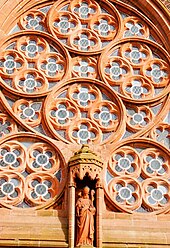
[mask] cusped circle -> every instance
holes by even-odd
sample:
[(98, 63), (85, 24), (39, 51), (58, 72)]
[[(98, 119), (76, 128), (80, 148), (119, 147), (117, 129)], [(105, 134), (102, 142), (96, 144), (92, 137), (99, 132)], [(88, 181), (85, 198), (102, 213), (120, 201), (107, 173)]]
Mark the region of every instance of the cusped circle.
[(106, 172), (105, 189), (107, 198), (114, 208), (115, 206), (119, 209), (129, 213), (136, 212), (151, 213), (149, 212), (164, 213), (169, 210), (170, 199), (169, 195), (170, 185), (168, 178), (169, 178), (169, 150), (155, 141), (145, 138), (136, 138), (123, 142), (112, 149), (111, 153), (106, 162)]
[(37, 31), (25, 31), (24, 34), (21, 32), (12, 35), (5, 39), (1, 43), (2, 51), (4, 51), (0, 53), (0, 83), (2, 87), (15, 94), (26, 97), (34, 97), (46, 95), (57, 84), (68, 77), (69, 68), (70, 64), (70, 57), (68, 52), (59, 41), (52, 37), (47, 34)]
[(139, 208), (142, 202), (142, 191), (140, 183), (135, 179), (127, 176), (121, 177), (116, 177), (109, 182), (108, 189), (109, 195), (111, 198), (114, 205), (120, 209), (127, 212), (132, 212), (138, 208)]
[(144, 206), (151, 209), (151, 211), (155, 211), (158, 213), (165, 212), (169, 210), (170, 202), (170, 196), (169, 198), (170, 192), (170, 185), (169, 181), (163, 178), (154, 177), (149, 179), (147, 179), (143, 182), (142, 187), (144, 192), (143, 197)]
[(99, 72), (104, 82), (111, 86), (123, 100), (134, 103), (140, 103), (153, 102), (160, 99), (166, 95), (169, 91), (170, 87), (170, 83), (169, 64), (170, 62), (168, 54), (163, 47), (152, 41), (141, 38), (131, 38), (131, 40), (127, 39), (115, 43), (101, 54), (98, 65)]
[(75, 53), (82, 54), (89, 54), (100, 53), (105, 47), (120, 35), (120, 31), (122, 24), (122, 20), (120, 14), (116, 8), (110, 3), (105, 1), (100, 1), (100, 3), (94, 0), (66, 1), (60, 0), (53, 4), (49, 11), (47, 15), (47, 24), (49, 32), (55, 37), (66, 47), (71, 51)]
[(0, 200), (2, 205), (8, 208), (33, 208), (40, 209), (53, 204), (60, 196), (64, 188), (67, 176), (67, 173), (65, 161), (59, 147), (56, 146), (52, 141), (37, 134), (36, 136), (32, 133), (22, 133), (22, 132), (3, 139), (0, 144)]
[(89, 143), (98, 144), (103, 144), (119, 139), (124, 131), (126, 118), (123, 105), (119, 97), (100, 81), (94, 79), (80, 78), (72, 79), (64, 83), (48, 96), (44, 104), (44, 119), (49, 132), (58, 139), (68, 143), (72, 143), (85, 144)]

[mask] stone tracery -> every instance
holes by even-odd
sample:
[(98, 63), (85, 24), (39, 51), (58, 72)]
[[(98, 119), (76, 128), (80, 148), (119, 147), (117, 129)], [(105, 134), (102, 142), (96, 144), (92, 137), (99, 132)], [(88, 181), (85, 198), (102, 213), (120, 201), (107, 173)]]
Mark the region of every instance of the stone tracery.
[[(102, 145), (111, 145), (134, 137), (138, 138), (144, 135), (156, 141), (152, 147), (147, 147), (142, 139), (139, 147), (135, 148), (131, 145), (120, 146), (116, 152), (110, 155), (107, 169), (113, 178), (105, 187), (109, 202), (119, 210), (128, 212), (139, 211), (141, 208), (159, 213), (168, 208), (169, 204), (168, 194), (169, 190), (169, 167), (167, 153), (164, 149), (169, 145), (169, 124), (164, 120), (168, 111), (169, 75), (169, 61), (168, 54), (160, 44), (164, 42), (158, 36), (156, 27), (151, 27), (149, 21), (144, 21), (141, 15), (108, 1), (83, 0), (77, 1), (57, 1), (52, 6), (48, 5), (49, 12), (43, 10), (46, 6), (36, 6), (22, 15), (18, 20), (18, 27), (23, 31), (8, 37), (2, 42), (2, 48), (0, 54), (0, 84), (2, 88), (3, 106), (8, 113), (0, 113), (0, 134), (3, 139), (6, 135), (17, 131), (17, 123), (21, 124), (24, 130), (48, 137), (70, 144), (94, 144), (102, 149)], [(27, 158), (30, 163), (24, 164), (22, 156), (26, 156), (24, 152), (15, 145), (15, 150), (9, 147), (4, 140), (5, 150), (1, 150), (0, 168), (1, 172), (1, 198), (5, 206), (16, 206), (23, 207), (25, 200), (30, 207), (43, 206), (58, 194), (54, 189), (59, 187), (60, 181), (53, 176), (58, 172), (61, 157), (56, 157), (48, 151), (50, 145), (40, 142), (29, 147)], [(25, 178), (20, 174), (26, 167), (30, 174)], [(23, 183), (28, 190), (25, 194), (19, 189)], [(138, 149), (143, 146), (146, 150), (139, 153)], [(17, 145), (22, 147), (22, 141)], [(11, 169), (11, 174), (5, 171)], [(157, 144), (162, 141), (162, 145)]]

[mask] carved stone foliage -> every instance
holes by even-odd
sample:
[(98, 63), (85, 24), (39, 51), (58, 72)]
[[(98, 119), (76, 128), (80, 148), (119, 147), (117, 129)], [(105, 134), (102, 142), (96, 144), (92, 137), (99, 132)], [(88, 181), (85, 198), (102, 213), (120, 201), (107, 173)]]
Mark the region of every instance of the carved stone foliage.
[[(21, 181), (21, 185), (28, 188), (27, 193), (14, 188), (10, 183), (11, 191), (26, 201), (29, 206), (35, 207), (41, 205), (39, 200), (30, 200), (26, 194), (36, 193), (37, 186), (30, 183), (33, 174), (38, 173), (36, 180), (41, 184), (50, 199), (61, 193), (53, 193), (54, 185), (50, 186), (43, 184), (44, 180), (50, 181), (58, 170), (54, 161), (56, 157), (43, 155), (44, 162), (41, 166), (37, 165), (39, 155), (32, 151), (39, 143), (39, 152), (43, 154), (52, 149), (44, 144), (41, 138), (46, 140), (47, 144), (58, 142), (63, 146), (68, 147), (71, 156), (78, 149), (80, 144), (89, 144), (103, 157), (109, 174), (113, 180), (106, 186), (107, 198), (111, 205), (122, 211), (139, 211), (139, 209), (151, 209), (157, 213), (162, 211), (161, 203), (152, 204), (148, 194), (147, 181), (150, 186), (151, 175), (167, 182), (166, 188), (169, 180), (167, 163), (160, 162), (162, 155), (152, 155), (161, 153), (163, 149), (169, 149), (170, 139), (170, 127), (169, 122), (170, 58), (167, 50), (169, 46), (168, 37), (164, 38), (162, 29), (130, 4), (130, 1), (79, 0), (65, 1), (61, 0), (51, 2), (43, 2), (26, 7), (22, 13), (12, 23), (10, 32), (0, 42), (0, 141), (4, 146), (11, 135), (23, 132), (28, 132), (38, 137), (36, 141), (32, 141), (31, 147), (26, 147), (18, 141), (23, 150), (19, 157), (8, 147), (7, 152), (11, 152), (14, 161), (6, 167), (8, 171), (5, 183), (10, 182), (15, 177), (9, 175), (9, 171), (20, 173), (26, 169), (29, 174), (26, 178), (22, 174), (16, 179)], [(91, 163), (85, 165), (81, 160), (81, 168), (74, 167), (74, 174), (78, 173), (81, 179), (86, 171), (93, 179), (100, 174), (100, 166), (96, 170)], [(141, 139), (139, 147), (145, 147), (152, 161), (146, 160), (144, 153), (128, 144), (128, 140)], [(154, 141), (153, 149), (157, 149), (157, 153), (146, 147), (145, 137), (150, 142)], [(46, 180), (43, 176), (47, 169), (48, 163), (52, 163)], [(120, 197), (124, 194), (129, 194), (129, 199)], [(64, 174), (60, 173), (61, 180), (65, 181)], [(153, 169), (155, 162), (160, 170)], [(117, 148), (116, 156), (113, 152), (116, 146)], [(0, 159), (4, 162), (8, 156)], [(65, 160), (70, 160), (66, 153)], [(159, 192), (157, 185), (154, 192)], [(14, 207), (20, 203), (12, 203)], [(58, 161), (63, 162), (59, 155)], [(15, 163), (21, 164), (15, 168)], [(166, 196), (159, 201), (165, 201)], [(110, 158), (104, 156), (109, 153)], [(156, 178), (155, 185), (159, 184)], [(56, 185), (59, 183), (55, 177)], [(52, 151), (59, 148), (53, 147)], [(21, 156), (27, 156), (26, 160)], [(142, 184), (142, 180), (147, 182)], [(120, 198), (120, 202), (115, 199)], [(169, 161), (166, 154), (165, 158)]]

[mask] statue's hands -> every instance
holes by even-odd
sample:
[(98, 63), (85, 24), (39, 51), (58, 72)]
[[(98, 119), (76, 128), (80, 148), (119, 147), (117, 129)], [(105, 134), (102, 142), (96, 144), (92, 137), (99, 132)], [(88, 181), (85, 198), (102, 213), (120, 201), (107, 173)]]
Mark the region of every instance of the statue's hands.
[(96, 211), (95, 207), (91, 206), (93, 207), (90, 207), (89, 209), (92, 213), (94, 215)]

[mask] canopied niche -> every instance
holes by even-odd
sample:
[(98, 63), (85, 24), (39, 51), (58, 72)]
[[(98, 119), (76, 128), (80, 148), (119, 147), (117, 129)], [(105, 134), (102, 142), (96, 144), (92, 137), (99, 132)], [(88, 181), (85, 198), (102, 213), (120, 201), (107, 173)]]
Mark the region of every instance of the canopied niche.
[(68, 193), (69, 201), (68, 219), (69, 223), (69, 247), (92, 247), (94, 246), (99, 248), (102, 247), (102, 227), (101, 223), (102, 219), (102, 212), (103, 190), (101, 176), (102, 169), (103, 164), (99, 157), (89, 149), (88, 145), (83, 145), (81, 149), (73, 155), (69, 162), (69, 195)]

